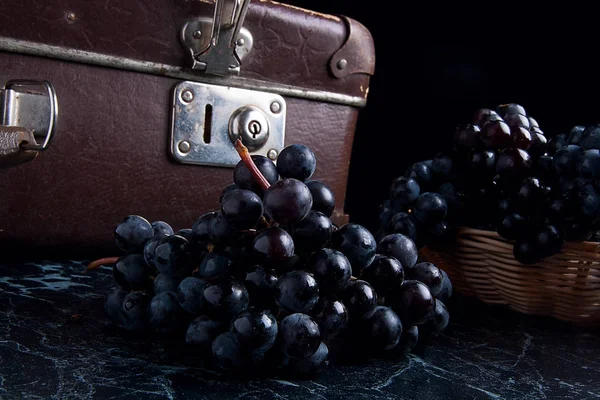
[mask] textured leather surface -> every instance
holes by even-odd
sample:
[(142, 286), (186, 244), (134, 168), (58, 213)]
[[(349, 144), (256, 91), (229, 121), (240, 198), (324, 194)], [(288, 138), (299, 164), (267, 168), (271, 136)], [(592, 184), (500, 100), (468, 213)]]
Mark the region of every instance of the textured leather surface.
[[(0, 5), (0, 36), (10, 37), (47, 44), (184, 67), (192, 65), (188, 54), (179, 41), (180, 29), (187, 20), (200, 16), (212, 16), (213, 4), (200, 0), (108, 0), (104, 1), (78, 0), (55, 0), (46, 2), (37, 0), (1, 0)], [(250, 5), (244, 25), (254, 36), (254, 48), (242, 65), (241, 76), (312, 89), (331, 91), (366, 98), (370, 76), (364, 73), (354, 74), (341, 79), (334, 78), (329, 69), (329, 62), (332, 56), (347, 41), (348, 31), (341, 18), (319, 14), (287, 5), (260, 0), (255, 0)], [(364, 43), (367, 48), (373, 43)]]
[(21, 144), (25, 142), (35, 144), (36, 142), (32, 131), (25, 128), (0, 125), (0, 167), (14, 166), (33, 160), (39, 153), (35, 151), (21, 149)]
[[(172, 90), (179, 81), (174, 79), (6, 53), (0, 53), (0, 85), (10, 78), (26, 76), (30, 79), (49, 80), (55, 87), (61, 107), (57, 132), (52, 144), (42, 157), (15, 168), (0, 169), (0, 186), (3, 190), (0, 206), (0, 247), (9, 252), (31, 245), (42, 246), (62, 245), (75, 252), (79, 246), (114, 249), (112, 234), (114, 227), (127, 214), (140, 214), (151, 220), (166, 220), (176, 229), (187, 228), (204, 212), (217, 209), (220, 191), (233, 180), (233, 169), (179, 164), (171, 160), (168, 152)], [(357, 108), (292, 98), (287, 98), (286, 144), (303, 143), (314, 149), (318, 162), (315, 177), (330, 185), (337, 199), (338, 213), (343, 213), (351, 150), (358, 112)]]
[[(365, 26), (353, 19), (344, 17), (349, 33), (347, 41), (344, 44), (332, 57), (330, 63), (330, 69), (332, 74), (338, 78), (344, 78), (353, 74), (364, 74), (373, 75), (375, 71), (375, 47), (371, 34)], [(340, 66), (340, 62), (345, 63)]]

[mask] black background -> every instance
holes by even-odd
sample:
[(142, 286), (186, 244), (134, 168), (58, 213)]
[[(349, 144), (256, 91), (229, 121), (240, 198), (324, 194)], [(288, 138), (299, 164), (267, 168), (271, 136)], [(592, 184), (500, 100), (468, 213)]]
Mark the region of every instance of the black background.
[(352, 156), (346, 208), (352, 220), (374, 229), (378, 205), (385, 201), (390, 183), (414, 162), (434, 157), (437, 152), (449, 149), (456, 126), (470, 121), (475, 111), (483, 107), (494, 108), (501, 103), (516, 102), (524, 106), (528, 114), (536, 119), (547, 137), (566, 132), (574, 125), (600, 122), (600, 111), (597, 99), (600, 87), (600, 47), (597, 42), (599, 21), (585, 21), (586, 15), (595, 15), (590, 11), (575, 7), (573, 3), (557, 3), (553, 6), (529, 6), (525, 3), (482, 2), (474, 4), (450, 2), (443, 6), (428, 2), (423, 3), (368, 1), (355, 2), (330, 0), (288, 0), (285, 2), (321, 12), (349, 16), (364, 24), (372, 33), (376, 48), (376, 72), (372, 78), (367, 107), (361, 111)]

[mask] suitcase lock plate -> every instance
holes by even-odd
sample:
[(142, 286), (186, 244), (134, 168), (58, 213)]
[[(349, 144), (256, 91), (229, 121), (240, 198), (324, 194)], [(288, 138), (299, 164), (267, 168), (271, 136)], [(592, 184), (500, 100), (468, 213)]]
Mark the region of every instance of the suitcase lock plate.
[(24, 128), (32, 131), (35, 139), (35, 143), (25, 143), (21, 145), (22, 150), (42, 151), (47, 149), (55, 132), (58, 110), (56, 94), (54, 88), (48, 81), (10, 80), (6, 85), (4, 89), (0, 89), (0, 125)]
[(239, 137), (251, 153), (265, 156), (275, 161), (284, 146), (286, 111), (286, 103), (282, 96), (272, 93), (186, 81), (177, 85), (174, 91), (171, 136), (171, 153), (174, 159), (182, 163), (226, 167), (234, 167), (240, 159), (233, 144)]

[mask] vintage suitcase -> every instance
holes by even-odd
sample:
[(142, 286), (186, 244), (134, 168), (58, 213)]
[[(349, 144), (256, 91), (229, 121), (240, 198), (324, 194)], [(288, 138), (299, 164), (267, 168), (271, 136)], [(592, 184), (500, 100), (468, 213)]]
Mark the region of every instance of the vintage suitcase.
[[(323, 14), (265, 0), (136, 0), (58, 0), (46, 3), (33, 0), (5, 0), (0, 3), (0, 86), (1, 90), (0, 168), (0, 241), (4, 254), (30, 249), (73, 252), (112, 249), (112, 229), (126, 214), (140, 214), (151, 220), (167, 220), (175, 229), (188, 228), (201, 213), (218, 208), (218, 197), (224, 186), (232, 181), (232, 169), (238, 160), (231, 139), (240, 134), (254, 153), (276, 159), (278, 153), (286, 144), (303, 143), (314, 149), (318, 162), (316, 176), (332, 187), (338, 203), (333, 219), (339, 224), (348, 219), (343, 209), (351, 151), (359, 109), (366, 105), (370, 77), (374, 72), (374, 44), (368, 29), (348, 17)], [(241, 131), (229, 128), (240, 121)]]

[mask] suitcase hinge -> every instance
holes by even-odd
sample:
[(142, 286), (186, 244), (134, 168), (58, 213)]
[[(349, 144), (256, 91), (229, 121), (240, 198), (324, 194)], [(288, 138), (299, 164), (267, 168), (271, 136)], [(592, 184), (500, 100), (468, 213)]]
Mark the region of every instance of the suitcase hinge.
[(214, 18), (199, 18), (188, 21), (182, 28), (181, 37), (183, 43), (190, 53), (192, 58), (192, 69), (201, 70), (208, 74), (223, 76), (238, 75), (240, 71), (241, 60), (252, 50), (253, 40), (252, 36), (248, 30), (242, 27), (250, 0), (215, 0)]

